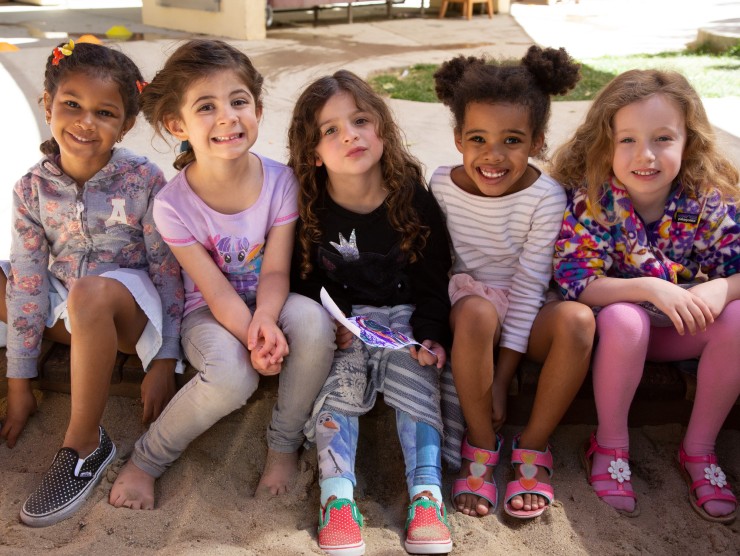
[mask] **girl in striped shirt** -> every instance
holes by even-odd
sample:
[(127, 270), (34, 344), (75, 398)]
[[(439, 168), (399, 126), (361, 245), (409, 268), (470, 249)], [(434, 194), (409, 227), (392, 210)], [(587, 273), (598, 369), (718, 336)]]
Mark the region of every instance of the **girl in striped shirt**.
[(541, 155), (545, 144), (545, 131), (550, 112), (550, 95), (566, 93), (579, 80), (579, 67), (564, 50), (542, 49), (533, 45), (518, 64), (495, 64), (479, 58), (461, 56), (444, 63), (435, 76), (437, 95), (453, 112), (455, 143), (463, 158), (462, 165), (439, 167), (429, 184), (445, 215), (451, 237), (454, 259), (449, 289), (452, 306), (450, 321), (454, 336), (451, 358), (453, 376), (468, 429), (461, 450), (463, 465), (453, 488), (453, 503), (460, 512), (478, 517), (494, 511), (498, 500), (492, 469), (498, 462), (503, 436), (498, 432), (505, 421), (508, 389), (516, 368), (525, 354), (543, 365), (532, 414), (522, 433), (513, 439), (512, 452), (514, 479), (506, 487), (505, 512), (523, 519), (540, 516), (554, 499), (550, 481), (553, 460), (547, 441), (582, 384), (588, 368), (594, 332), (594, 318), (586, 305), (554, 299), (543, 305), (551, 276), (553, 247), (559, 231), (566, 200), (565, 192), (556, 181), (529, 163), (529, 157)]

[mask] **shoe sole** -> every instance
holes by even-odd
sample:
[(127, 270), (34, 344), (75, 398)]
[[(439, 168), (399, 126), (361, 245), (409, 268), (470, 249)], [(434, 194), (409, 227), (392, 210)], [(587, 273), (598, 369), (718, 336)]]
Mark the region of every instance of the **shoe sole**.
[(363, 556), (365, 553), (365, 544), (363, 540), (360, 544), (340, 547), (326, 547), (319, 544), (319, 548), (327, 554), (331, 556)]
[(51, 513), (40, 516), (31, 515), (25, 512), (23, 508), (21, 509), (20, 516), (21, 521), (25, 524), (32, 527), (44, 527), (53, 525), (69, 517), (77, 511), (85, 502), (94, 489), (100, 481), (104, 472), (116, 456), (116, 449), (115, 444), (112, 444), (112, 450), (108, 457), (101, 465), (96, 473), (83, 490), (65, 506)]
[(415, 543), (407, 540), (404, 543), (405, 550), (411, 554), (447, 554), (452, 550), (453, 544), (451, 540), (442, 542), (434, 543), (427, 542), (421, 543)]

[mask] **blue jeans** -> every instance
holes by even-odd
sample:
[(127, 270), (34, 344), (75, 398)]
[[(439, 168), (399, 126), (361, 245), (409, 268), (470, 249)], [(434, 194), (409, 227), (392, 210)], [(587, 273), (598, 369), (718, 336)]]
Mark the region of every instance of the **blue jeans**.
[[(356, 485), (355, 460), (359, 429), (358, 417), (345, 415), (334, 411), (322, 411), (317, 418), (316, 429), (316, 436), (319, 464), (319, 475), (320, 481), (333, 478), (343, 478), (351, 481), (352, 485)], [(436, 485), (441, 487), (441, 439), (437, 430), (428, 424), (414, 420), (412, 416), (405, 412), (396, 409), (396, 424), (405, 462), (407, 486), (409, 490), (418, 485)]]
[[(191, 442), (223, 417), (243, 406), (258, 386), (259, 374), (252, 367), (249, 353), (243, 344), (217, 321), (207, 306), (187, 314), (182, 323), (182, 342), (186, 357), (198, 371), (197, 375), (179, 390), (159, 417), (136, 443), (132, 459), (136, 466), (158, 478), (180, 455)], [(295, 452), (304, 442), (303, 428), (310, 415), (314, 401), (330, 370), (335, 348), (335, 325), (326, 311), (311, 299), (290, 293), (277, 321), (291, 349), (280, 373), (278, 397), (267, 433), (268, 447), (279, 452)]]

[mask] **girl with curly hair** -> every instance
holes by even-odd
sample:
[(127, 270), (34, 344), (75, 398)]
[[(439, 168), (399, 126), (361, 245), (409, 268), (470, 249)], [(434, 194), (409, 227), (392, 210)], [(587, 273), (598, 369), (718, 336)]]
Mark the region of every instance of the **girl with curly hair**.
[(419, 341), (426, 349), (406, 351), (366, 346), (341, 325), (337, 329), (337, 350), (329, 377), (315, 404), (307, 435), (318, 444), (321, 494), (319, 546), (330, 554), (363, 554), (365, 545), (361, 535), (362, 517), (354, 500), (354, 464), (358, 433), (358, 417), (373, 408), (379, 392), (396, 412), (398, 432), (406, 464), (408, 490), (411, 501), (408, 512), (405, 547), (411, 552), (447, 553), (452, 545), (441, 492), (441, 432), (439, 371), (446, 363), (449, 303), (446, 293), (447, 274), (451, 263), (446, 234), (439, 207), (425, 187), (420, 164), (408, 151), (386, 103), (361, 78), (345, 70), (312, 82), (298, 98), (289, 132), (290, 164), (298, 177), (300, 222), (292, 272), (292, 288), (317, 300), (323, 286), (346, 315), (363, 315)]
[(565, 295), (595, 308), (599, 341), (593, 364), (593, 379), (599, 426), (584, 447), (583, 458), (589, 480), (598, 496), (620, 513), (633, 516), (639, 512), (629, 466), (628, 412), (646, 361), (671, 361), (699, 357), (696, 395), (687, 430), (678, 452), (679, 468), (688, 484), (691, 506), (706, 520), (727, 523), (735, 519), (737, 503), (715, 456), (715, 440), (740, 391), (740, 231), (738, 170), (717, 150), (713, 133), (698, 94), (680, 73), (654, 70), (631, 70), (615, 78), (598, 94), (582, 125), (556, 155), (554, 174), (570, 191), (560, 238), (556, 244), (555, 276)]

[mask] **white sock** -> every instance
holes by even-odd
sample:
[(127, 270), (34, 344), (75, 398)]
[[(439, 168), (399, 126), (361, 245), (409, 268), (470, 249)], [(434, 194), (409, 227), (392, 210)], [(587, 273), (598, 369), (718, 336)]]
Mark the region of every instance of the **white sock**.
[(320, 487), (321, 492), (320, 497), (320, 502), (322, 507), (326, 507), (327, 501), (332, 495), (339, 499), (345, 499), (354, 500), (353, 494), (354, 486), (350, 480), (342, 477), (333, 477), (322, 481), (321, 480)]

